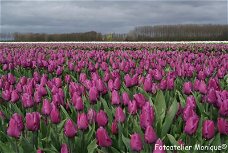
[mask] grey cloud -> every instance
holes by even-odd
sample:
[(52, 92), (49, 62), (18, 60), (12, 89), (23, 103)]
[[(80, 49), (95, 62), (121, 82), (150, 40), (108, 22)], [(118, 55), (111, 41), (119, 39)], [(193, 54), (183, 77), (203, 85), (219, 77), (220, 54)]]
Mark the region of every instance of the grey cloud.
[(180, 1), (176, 0), (166, 0), (154, 1), (150, 0), (146, 1), (135, 0), (127, 1), (76, 1), (69, 0), (67, 1), (53, 0), (46, 1), (38, 0), (22, 1), (16, 0), (12, 1), (1, 1), (1, 32), (35, 32), (54, 33), (77, 32), (89, 31), (93, 30), (104, 33), (113, 32), (127, 32), (136, 26), (166, 24), (193, 24), (197, 23), (204, 24), (227, 24), (227, 1), (211, 1), (207, 0), (195, 1), (188, 1), (184, 0)]

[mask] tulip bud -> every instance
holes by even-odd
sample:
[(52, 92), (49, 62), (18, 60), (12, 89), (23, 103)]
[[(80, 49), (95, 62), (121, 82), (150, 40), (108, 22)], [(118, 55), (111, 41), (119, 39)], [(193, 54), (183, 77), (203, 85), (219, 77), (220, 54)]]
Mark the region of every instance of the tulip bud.
[(203, 137), (206, 139), (210, 139), (214, 137), (215, 133), (215, 126), (213, 121), (211, 120), (205, 120), (203, 123), (202, 134), (203, 132)]
[(21, 130), (20, 130), (16, 121), (16, 119), (15, 121), (12, 117), (9, 122), (9, 125), (7, 129), (7, 135), (8, 135), (15, 138), (19, 138), (21, 134)]
[(220, 134), (228, 135), (228, 121), (226, 119), (222, 118), (218, 118), (217, 123), (218, 130)]
[(84, 113), (80, 114), (78, 114), (77, 119), (77, 121), (78, 129), (85, 130), (87, 129), (89, 125), (87, 117), (88, 116)]
[(76, 127), (72, 120), (70, 119), (69, 119), (65, 122), (64, 129), (64, 133), (67, 137), (72, 138), (76, 135), (77, 131)]
[(143, 89), (147, 92), (150, 92), (152, 88), (152, 82), (151, 78), (146, 78), (144, 81), (143, 87), (145, 88)]
[(42, 113), (42, 114), (47, 115), (49, 115), (51, 111), (51, 106), (50, 102), (46, 99), (43, 100), (42, 111), (41, 109)]
[(121, 107), (117, 107), (115, 113), (115, 121), (120, 122), (121, 122), (121, 123), (125, 121), (125, 115)]
[(108, 122), (108, 120), (106, 112), (105, 112), (102, 110), (101, 110), (97, 113), (96, 117), (96, 121), (99, 127), (100, 126), (106, 126)]
[(114, 81), (113, 86), (115, 90), (119, 90), (121, 86), (121, 83), (120, 78), (117, 77)]
[(223, 115), (221, 116), (226, 116), (227, 118), (228, 114), (228, 99), (227, 99), (223, 101), (220, 106), (219, 110), (219, 114)]
[(3, 90), (2, 93), (2, 97), (5, 101), (9, 101), (11, 98), (11, 92), (8, 90)]
[(22, 115), (20, 115), (16, 113), (14, 113), (11, 118), (15, 120), (17, 123), (17, 125), (20, 131), (22, 131), (24, 128), (23, 118)]
[(191, 94), (192, 90), (192, 83), (190, 82), (185, 82), (183, 86), (183, 93), (188, 95)]
[(13, 90), (11, 93), (11, 102), (15, 103), (16, 102), (18, 101), (20, 97), (19, 96), (16, 90)]
[(89, 98), (91, 103), (94, 104), (95, 104), (98, 99), (99, 96), (98, 91), (96, 88), (97, 87), (92, 87), (91, 89), (90, 87), (89, 94)]
[(122, 100), (124, 105), (127, 106), (130, 101), (130, 100), (129, 96), (127, 92), (123, 92), (122, 95)]
[(118, 132), (118, 127), (116, 122), (114, 121), (111, 126), (111, 131), (113, 135), (117, 134)]
[(135, 100), (133, 100), (133, 101), (128, 103), (128, 112), (133, 115), (137, 113), (137, 105)]
[(193, 109), (194, 108), (189, 105), (187, 105), (186, 108), (184, 108), (182, 115), (184, 121), (187, 121), (190, 117), (197, 116), (197, 115)]
[(31, 113), (26, 113), (26, 128), (30, 131), (34, 131), (32, 132), (37, 131), (40, 129), (40, 114), (37, 112), (33, 112)]
[(131, 135), (130, 146), (132, 151), (136, 151), (140, 152), (143, 148), (141, 136), (138, 134), (136, 133)]
[(128, 88), (132, 86), (132, 80), (129, 74), (128, 74), (124, 76), (124, 79), (126, 87), (128, 87)]
[(90, 108), (87, 114), (87, 117), (90, 124), (94, 123), (96, 120), (96, 111)]
[(68, 144), (63, 144), (61, 145), (61, 149), (60, 153), (70, 153), (69, 149), (67, 145)]
[(101, 147), (108, 147), (112, 145), (112, 141), (110, 137), (109, 137), (107, 132), (103, 127), (99, 127), (96, 132), (96, 134), (97, 144)]
[(50, 119), (53, 124), (57, 124), (61, 121), (60, 114), (60, 113), (57, 107), (53, 104), (52, 107), (52, 109), (50, 113)]
[(136, 94), (133, 96), (136, 101), (137, 105), (137, 107), (141, 108), (144, 104), (145, 104), (146, 100), (143, 94), (139, 93), (140, 94)]
[(22, 96), (22, 104), (24, 108), (31, 108), (34, 104), (34, 103), (33, 99), (31, 95), (27, 93), (24, 93)]
[(195, 116), (191, 117), (187, 120), (185, 124), (184, 131), (186, 134), (193, 135), (196, 131), (198, 127), (199, 119), (199, 117), (198, 116)]
[(76, 100), (74, 104), (75, 109), (78, 111), (80, 111), (84, 109), (84, 106), (82, 98), (79, 96), (76, 98)]
[(194, 96), (191, 95), (187, 97), (186, 103), (186, 107), (189, 106), (193, 108), (195, 111), (196, 107), (196, 101), (194, 97)]
[(208, 103), (213, 104), (215, 104), (217, 100), (216, 93), (214, 89), (213, 88), (209, 89), (209, 90), (207, 94), (207, 99)]
[(207, 86), (205, 82), (204, 81), (200, 81), (199, 88), (199, 92), (202, 94), (206, 94), (207, 92)]
[(113, 105), (117, 105), (120, 104), (120, 97), (118, 91), (114, 90), (112, 92), (112, 103)]
[(148, 143), (153, 143), (157, 140), (157, 136), (155, 131), (154, 130), (152, 126), (147, 126), (144, 137), (147, 144)]

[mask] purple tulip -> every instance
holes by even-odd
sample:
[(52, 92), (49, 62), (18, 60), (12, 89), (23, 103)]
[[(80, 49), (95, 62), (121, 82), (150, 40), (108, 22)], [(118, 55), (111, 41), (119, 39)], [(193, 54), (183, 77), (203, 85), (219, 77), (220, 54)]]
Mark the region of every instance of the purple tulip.
[(78, 111), (82, 111), (84, 108), (84, 106), (82, 98), (79, 96), (76, 98), (76, 100), (74, 104), (75, 109)]
[(137, 105), (137, 107), (142, 108), (143, 105), (145, 104), (146, 100), (143, 94), (139, 93), (140, 94), (136, 94), (133, 96), (136, 101)]
[(24, 93), (22, 96), (22, 104), (24, 108), (29, 108), (33, 107), (34, 103), (33, 99), (31, 95), (27, 93)]
[(50, 113), (50, 119), (53, 124), (58, 124), (61, 120), (60, 113), (57, 107), (53, 104), (52, 105), (52, 109)]
[(10, 101), (14, 103), (18, 101), (20, 97), (19, 96), (16, 90), (13, 90), (11, 93), (11, 100)]
[(2, 98), (7, 101), (9, 101), (11, 98), (11, 92), (8, 90), (3, 90), (2, 93)]
[(143, 148), (142, 140), (140, 134), (135, 133), (131, 135), (130, 144), (130, 146), (132, 151), (136, 151), (140, 152)]
[(68, 144), (63, 144), (61, 145), (61, 149), (60, 153), (70, 153), (69, 149), (67, 145)]
[(183, 86), (183, 93), (188, 95), (191, 94), (193, 86), (192, 88), (192, 82), (185, 82)]
[(218, 130), (220, 134), (228, 135), (228, 120), (227, 120), (223, 118), (218, 118), (217, 120), (217, 124)]
[(200, 81), (199, 87), (198, 88), (200, 93), (202, 94), (206, 94), (207, 92), (207, 86), (205, 82), (204, 81)]
[(187, 121), (190, 117), (197, 116), (197, 115), (194, 110), (194, 109), (191, 105), (187, 105), (184, 109), (182, 115), (184, 121)]
[(148, 92), (150, 92), (152, 89), (152, 82), (151, 78), (146, 78), (144, 81), (144, 82), (143, 86), (145, 91)]
[(223, 101), (220, 106), (219, 110), (219, 114), (223, 116), (226, 116), (227, 118), (228, 114), (228, 99), (227, 99)]
[(137, 113), (137, 105), (135, 100), (133, 100), (129, 102), (128, 105), (128, 112), (133, 115)]
[(40, 149), (39, 150), (38, 148), (37, 153), (45, 153)]
[(113, 105), (119, 105), (120, 103), (120, 96), (118, 92), (119, 91), (113, 90), (112, 93), (112, 101), (111, 101)]
[(44, 99), (43, 102), (42, 109), (41, 110), (42, 114), (47, 115), (49, 115), (51, 111), (51, 103), (46, 99)]
[(98, 126), (102, 126), (105, 127), (108, 123), (108, 118), (106, 112), (105, 112), (102, 110), (100, 110), (96, 115), (96, 121), (98, 125)]
[(122, 100), (124, 105), (127, 106), (130, 101), (130, 100), (129, 96), (127, 92), (123, 92), (122, 95)]
[(126, 87), (128, 87), (128, 88), (132, 86), (132, 80), (130, 76), (128, 75), (130, 74), (128, 74), (124, 76), (124, 79)]
[(96, 136), (97, 144), (101, 147), (108, 147), (112, 145), (112, 141), (110, 137), (109, 138), (108, 133), (103, 127), (99, 127), (96, 132)]
[(191, 95), (187, 97), (186, 103), (186, 107), (189, 106), (193, 108), (195, 111), (196, 107), (196, 101), (194, 96)]
[(115, 121), (120, 122), (121, 122), (121, 123), (125, 121), (125, 115), (121, 107), (117, 107), (115, 113)]
[(195, 134), (198, 127), (199, 119), (199, 117), (197, 116), (193, 116), (191, 117), (187, 120), (185, 124), (184, 131), (185, 133), (191, 135)]
[(209, 90), (207, 94), (207, 102), (211, 104), (215, 104), (217, 102), (216, 91), (212, 88), (210, 89)]
[(90, 124), (94, 123), (96, 120), (96, 111), (95, 110), (90, 108), (87, 114), (87, 117)]
[(215, 126), (213, 121), (211, 120), (205, 120), (203, 123), (202, 134), (203, 132), (203, 137), (206, 139), (210, 139), (214, 137), (215, 133)]
[(31, 113), (26, 113), (26, 128), (30, 131), (34, 131), (32, 132), (37, 131), (40, 129), (40, 114), (37, 112), (33, 112)]
[(114, 81), (113, 86), (115, 90), (119, 90), (121, 86), (121, 83), (120, 78), (117, 77)]
[(77, 119), (77, 121), (78, 129), (85, 130), (87, 129), (89, 125), (87, 115), (84, 113), (80, 114), (78, 114)]
[(112, 122), (111, 129), (111, 133), (114, 135), (118, 133), (118, 126), (116, 122), (114, 122), (116, 121)]
[(157, 136), (155, 131), (154, 130), (152, 126), (147, 126), (145, 133), (144, 138), (147, 144), (148, 143), (153, 143), (157, 140)]
[(76, 127), (74, 123), (71, 119), (69, 119), (65, 122), (64, 129), (64, 133), (67, 137), (72, 138), (76, 135), (77, 131)]
[(96, 88), (97, 87), (92, 87), (91, 89), (90, 87), (89, 94), (89, 99), (92, 104), (95, 104), (98, 99), (99, 96), (98, 91)]
[(15, 138), (19, 138), (21, 134), (21, 132), (20, 128), (19, 128), (17, 123), (16, 120), (15, 121), (12, 117), (9, 122), (9, 125), (7, 129), (7, 135), (8, 135)]
[(11, 118), (15, 120), (17, 123), (19, 129), (21, 132), (24, 128), (23, 118), (22, 115), (20, 115), (16, 113), (14, 113)]

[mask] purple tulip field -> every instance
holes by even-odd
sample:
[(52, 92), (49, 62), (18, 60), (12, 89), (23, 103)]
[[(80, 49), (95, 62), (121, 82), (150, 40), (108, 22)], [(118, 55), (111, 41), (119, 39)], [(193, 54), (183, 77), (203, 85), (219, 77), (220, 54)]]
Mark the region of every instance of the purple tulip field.
[(135, 152), (146, 153), (172, 153), (205, 152), (222, 152), (227, 153), (228, 137), (228, 44), (82, 44), (66, 44), (62, 43), (48, 44), (1, 44), (0, 49), (0, 153), (7, 153), (131, 153)]

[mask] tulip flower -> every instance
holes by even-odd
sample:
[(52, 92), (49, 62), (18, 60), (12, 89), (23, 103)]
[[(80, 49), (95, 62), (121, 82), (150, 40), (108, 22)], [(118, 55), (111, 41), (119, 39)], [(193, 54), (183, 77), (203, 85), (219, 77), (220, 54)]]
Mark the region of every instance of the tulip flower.
[(9, 90), (6, 90), (2, 91), (2, 98), (7, 101), (9, 101), (11, 98), (11, 92)]
[(119, 90), (121, 86), (121, 82), (119, 78), (117, 77), (114, 81), (113, 86), (115, 90)]
[(89, 125), (87, 115), (84, 113), (80, 114), (78, 114), (77, 119), (77, 121), (78, 129), (85, 130), (87, 129)]
[(157, 140), (157, 136), (155, 131), (154, 130), (152, 126), (147, 126), (146, 130), (145, 131), (144, 140), (145, 138), (146, 143), (153, 143)]
[(165, 152), (163, 145), (164, 147), (164, 145), (161, 139), (159, 139), (161, 138), (157, 139), (156, 144), (155, 142), (153, 153), (166, 153), (166, 150)]
[(186, 107), (189, 106), (195, 110), (196, 108), (196, 101), (194, 97), (194, 96), (191, 95), (187, 97), (186, 103)]
[(40, 128), (40, 114), (37, 112), (34, 112), (30, 113), (26, 113), (26, 127), (29, 131), (33, 131), (34, 132), (39, 130)]
[(23, 118), (22, 115), (20, 115), (16, 113), (14, 113), (11, 118), (15, 120), (20, 131), (22, 131), (24, 128)]
[(213, 104), (215, 104), (217, 102), (216, 91), (212, 88), (210, 88), (207, 94), (207, 102)]
[(184, 108), (182, 115), (182, 116), (185, 122), (186, 121), (191, 117), (196, 116), (197, 116), (197, 115), (194, 110), (192, 106), (191, 105), (187, 105), (186, 108)]
[(7, 129), (7, 135), (8, 135), (15, 138), (19, 138), (21, 134), (21, 130), (20, 130), (16, 121), (16, 119), (15, 121), (12, 117), (9, 122), (9, 125)]
[(130, 144), (131, 149), (132, 151), (136, 151), (140, 152), (143, 148), (142, 140), (140, 135), (136, 133), (135, 133), (131, 135)]
[(110, 137), (109, 138), (108, 133), (103, 127), (99, 127), (96, 132), (96, 136), (97, 144), (101, 147), (110, 147), (112, 145), (112, 141)]
[(43, 102), (42, 109), (41, 110), (42, 114), (47, 115), (49, 115), (51, 111), (51, 103), (46, 99), (44, 99)]
[(227, 120), (223, 118), (218, 118), (217, 120), (217, 124), (218, 130), (220, 134), (228, 135), (228, 120)]
[(198, 88), (200, 93), (202, 94), (206, 94), (207, 92), (207, 86), (205, 82), (204, 81), (200, 81), (199, 87)]
[(145, 91), (148, 92), (150, 92), (152, 89), (152, 82), (151, 78), (146, 78), (144, 81), (144, 82), (143, 86)]
[(75, 101), (74, 106), (77, 111), (82, 111), (84, 108), (84, 106), (82, 98), (79, 96), (78, 96)]
[(115, 113), (115, 121), (120, 122), (121, 122), (121, 123), (125, 121), (125, 115), (122, 108), (121, 107), (117, 107)]
[(221, 114), (223, 116), (228, 116), (228, 99), (227, 99), (223, 101), (220, 106), (219, 110), (219, 114)]
[(76, 135), (77, 131), (76, 127), (72, 120), (70, 119), (69, 119), (65, 122), (64, 129), (64, 133), (67, 137), (72, 138)]
[(190, 82), (185, 82), (183, 86), (183, 93), (188, 95), (191, 94), (192, 90), (193, 86), (192, 88), (192, 83)]
[(145, 104), (146, 100), (143, 94), (139, 93), (140, 94), (136, 94), (133, 96), (136, 101), (137, 105), (137, 107), (141, 108), (144, 104)]
[(128, 105), (128, 112), (133, 115), (137, 113), (137, 105), (135, 100), (132, 100), (132, 102), (129, 102)]
[(31, 95), (27, 93), (24, 93), (22, 96), (22, 104), (24, 108), (31, 108), (34, 104), (34, 103), (33, 99)]
[(127, 106), (130, 101), (130, 100), (129, 96), (127, 92), (123, 92), (122, 95), (122, 100), (124, 105)]
[(90, 124), (94, 123), (96, 120), (96, 111), (95, 110), (90, 108), (87, 114), (87, 117)]
[(102, 110), (100, 110), (96, 115), (96, 121), (99, 127), (100, 126), (106, 126), (108, 122), (108, 118), (106, 112), (105, 112)]
[(189, 118), (188, 119), (185, 124), (184, 131), (185, 133), (191, 135), (195, 134), (196, 130), (197, 130), (199, 121), (199, 117), (197, 116), (193, 116)]
[(91, 89), (90, 87), (89, 94), (89, 99), (92, 104), (96, 103), (96, 102), (98, 99), (99, 95), (98, 94), (98, 89), (97, 91), (96, 87), (92, 87)]
[(61, 145), (61, 149), (60, 153), (70, 153), (69, 149), (67, 145), (68, 144), (63, 144)]
[(20, 97), (19, 96), (16, 90), (15, 90), (11, 92), (11, 100), (10, 101), (14, 103), (18, 101)]
[(118, 126), (116, 122), (114, 121), (111, 126), (111, 131), (113, 135), (114, 133), (114, 135), (118, 133)]
[(202, 134), (203, 132), (203, 137), (206, 139), (210, 139), (214, 137), (215, 133), (215, 126), (213, 121), (211, 120), (205, 120), (203, 123)]
[(53, 124), (58, 124), (61, 120), (60, 113), (57, 107), (53, 104), (52, 107), (52, 109), (50, 113), (50, 119)]
[(120, 104), (120, 97), (118, 91), (114, 90), (112, 92), (112, 101), (111, 101), (113, 105), (117, 105)]

